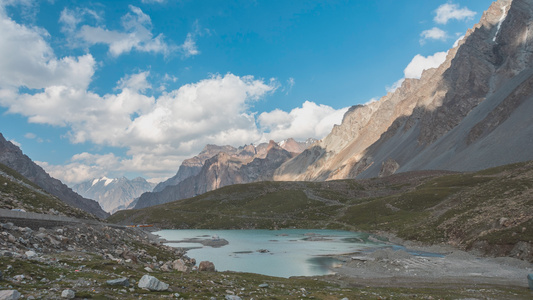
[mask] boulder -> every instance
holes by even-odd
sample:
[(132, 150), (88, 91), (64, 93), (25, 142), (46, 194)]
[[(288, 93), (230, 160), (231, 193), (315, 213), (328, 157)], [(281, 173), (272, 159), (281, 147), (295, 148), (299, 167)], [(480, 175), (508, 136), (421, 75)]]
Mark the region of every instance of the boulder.
[(183, 259), (177, 259), (179, 260), (175, 260), (172, 264), (173, 269), (178, 271), (181, 272), (188, 272), (190, 271), (190, 267), (188, 267)]
[(234, 295), (226, 295), (225, 298), (227, 300), (242, 300), (241, 297)]
[(162, 282), (156, 278), (150, 275), (144, 275), (140, 280), (138, 284), (139, 289), (140, 288), (147, 289), (151, 291), (164, 291), (168, 290), (169, 286), (167, 283)]
[(164, 263), (160, 268), (161, 271), (168, 272), (172, 271), (172, 262), (169, 261), (169, 262)]
[(106, 283), (109, 285), (116, 286), (120, 286), (129, 287), (130, 283), (128, 278), (122, 277), (124, 278), (120, 278), (111, 280), (107, 280)]
[(63, 290), (61, 294), (61, 298), (71, 299), (75, 298), (75, 292), (73, 290), (69, 289), (64, 289), (66, 290)]
[(36, 254), (38, 253), (33, 252), (35, 251), (30, 250), (28, 251), (26, 251), (25, 254), (28, 258), (32, 258), (38, 255)]
[(16, 290), (0, 290), (0, 300), (16, 300), (20, 298), (21, 296), (20, 292), (19, 292)]
[(201, 261), (198, 268), (199, 271), (214, 272), (216, 271), (213, 263), (209, 261)]

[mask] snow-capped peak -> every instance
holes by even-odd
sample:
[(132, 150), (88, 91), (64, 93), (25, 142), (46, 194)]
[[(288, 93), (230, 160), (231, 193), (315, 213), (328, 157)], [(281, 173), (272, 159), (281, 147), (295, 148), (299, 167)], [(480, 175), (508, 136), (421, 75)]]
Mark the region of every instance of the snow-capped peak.
[(105, 180), (104, 186), (106, 186), (113, 182), (114, 180), (115, 179), (111, 179), (104, 176), (102, 179), (103, 180)]

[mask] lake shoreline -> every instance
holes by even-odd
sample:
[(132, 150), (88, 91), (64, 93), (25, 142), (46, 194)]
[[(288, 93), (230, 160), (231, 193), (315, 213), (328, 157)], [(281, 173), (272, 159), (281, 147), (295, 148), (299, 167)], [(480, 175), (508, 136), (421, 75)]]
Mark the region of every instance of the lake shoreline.
[[(529, 262), (509, 257), (483, 257), (473, 251), (466, 252), (450, 245), (437, 244), (433, 245), (424, 245), (418, 242), (401, 239), (390, 233), (380, 233), (376, 236), (385, 237), (384, 246), (371, 251), (358, 251), (340, 254), (326, 254), (321, 256), (334, 258), (342, 262), (329, 269), (334, 273), (330, 275), (302, 276), (290, 276), (297, 277), (318, 278), (343, 285), (355, 286), (386, 287), (440, 287), (444, 286), (457, 287), (501, 286), (528, 287), (527, 275), (533, 272), (533, 266)], [(168, 241), (153, 233), (160, 242), (169, 243), (178, 241)], [(198, 242), (198, 239), (185, 239), (178, 242)], [(419, 253), (439, 254), (435, 256), (415, 255)], [(205, 238), (204, 242), (208, 247), (210, 239)]]
[[(378, 235), (388, 238), (391, 245), (401, 245), (404, 249), (395, 249), (385, 247), (370, 253), (363, 252), (337, 256), (337, 259), (344, 261), (342, 266), (334, 269), (335, 275), (328, 276), (327, 280), (357, 286), (384, 287), (406, 287), (423, 288), (448, 286), (453, 288), (462, 287), (497, 286), (510, 286), (528, 288), (527, 274), (533, 273), (533, 264), (520, 259), (508, 257), (485, 257), (474, 251), (466, 252), (450, 245), (441, 244), (425, 245), (415, 241), (403, 240), (390, 233), (382, 233)], [(422, 255), (425, 253), (440, 254), (438, 255)], [(412, 253), (423, 253), (418, 255)]]

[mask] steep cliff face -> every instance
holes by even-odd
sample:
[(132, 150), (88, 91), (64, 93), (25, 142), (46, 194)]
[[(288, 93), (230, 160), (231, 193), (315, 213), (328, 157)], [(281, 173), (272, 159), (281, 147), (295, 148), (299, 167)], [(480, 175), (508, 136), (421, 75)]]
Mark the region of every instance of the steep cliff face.
[(492, 166), (533, 159), (533, 152), (523, 149), (533, 149), (533, 125), (530, 117), (533, 112), (533, 44), (533, 0), (500, 0), (492, 4), (475, 27), (469, 30), (455, 48), (449, 50), (445, 62), (437, 68), (424, 71), (420, 79), (407, 79), (399, 89), (368, 105), (352, 107), (346, 114), (341, 125), (335, 127), (327, 137), (300, 155), (282, 165), (273, 177), (277, 180), (321, 180), (372, 177), (411, 170), (440, 169), (463, 171), (484, 169)]
[[(272, 180), (274, 171), (278, 168), (285, 162), (298, 154), (284, 149), (285, 146), (290, 150), (295, 151), (299, 151), (305, 147), (306, 143), (300, 143), (293, 140), (289, 140), (281, 145), (272, 141), (267, 144), (261, 144), (257, 146), (249, 145), (238, 148), (234, 148), (227, 145), (225, 149), (217, 148), (217, 146), (209, 146), (199, 155), (194, 158), (197, 161), (201, 162), (200, 170), (194, 175), (184, 179), (175, 184), (165, 186), (162, 190), (141, 194), (134, 208), (142, 208), (155, 205), (195, 196), (228, 185), (268, 180)], [(215, 149), (217, 151), (208, 151)]]
[(52, 177), (36, 164), (27, 156), (23, 154), (21, 150), (10, 142), (5, 140), (2, 134), (0, 134), (0, 163), (1, 163), (16, 171), (26, 178), (40, 187), (47, 192), (55, 196), (65, 203), (83, 210), (101, 218), (105, 218), (110, 215), (104, 211), (96, 201), (84, 198), (73, 191), (60, 181)]

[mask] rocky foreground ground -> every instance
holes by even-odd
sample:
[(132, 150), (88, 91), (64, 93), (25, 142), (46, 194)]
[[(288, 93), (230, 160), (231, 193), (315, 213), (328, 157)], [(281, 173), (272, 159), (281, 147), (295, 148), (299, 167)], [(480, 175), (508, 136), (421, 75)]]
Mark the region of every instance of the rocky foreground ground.
[[(137, 228), (115, 228), (104, 225), (89, 225), (77, 224), (48, 228), (31, 229), (1, 222), (0, 249), (0, 299), (96, 299), (158, 299), (163, 298), (186, 299), (403, 299), (436, 299), (459, 298), (528, 299), (533, 295), (523, 284), (507, 285), (494, 282), (487, 284), (480, 282), (457, 284), (449, 282), (441, 286), (433, 284), (411, 286), (408, 280), (398, 285), (380, 285), (379, 282), (393, 282), (395, 277), (385, 277), (372, 281), (371, 277), (357, 278), (358, 270), (357, 262), (351, 259), (340, 269), (337, 275), (320, 277), (278, 278), (253, 274), (215, 271), (215, 266), (208, 262), (198, 262), (186, 256), (183, 250), (160, 245), (154, 236)], [(384, 259), (375, 258), (380, 263), (385, 263)]]

